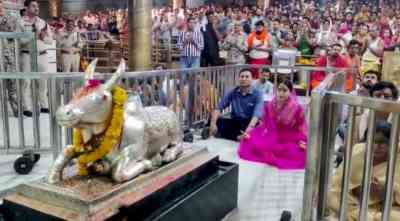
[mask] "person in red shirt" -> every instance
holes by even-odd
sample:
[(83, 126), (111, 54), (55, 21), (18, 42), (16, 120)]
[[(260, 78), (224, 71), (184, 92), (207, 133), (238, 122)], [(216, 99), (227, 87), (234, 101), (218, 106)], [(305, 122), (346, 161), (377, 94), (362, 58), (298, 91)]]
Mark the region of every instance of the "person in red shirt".
[[(327, 53), (326, 57), (325, 55), (320, 56), (316, 62), (316, 66), (321, 67), (342, 68), (346, 68), (350, 67), (345, 57), (340, 54), (342, 47), (340, 44), (336, 43), (327, 47)], [(325, 71), (314, 71), (311, 75), (311, 88), (313, 89), (317, 87), (325, 78), (327, 74)], [(346, 89), (347, 91), (351, 91), (353, 82), (351, 74), (347, 74), (346, 77)]]

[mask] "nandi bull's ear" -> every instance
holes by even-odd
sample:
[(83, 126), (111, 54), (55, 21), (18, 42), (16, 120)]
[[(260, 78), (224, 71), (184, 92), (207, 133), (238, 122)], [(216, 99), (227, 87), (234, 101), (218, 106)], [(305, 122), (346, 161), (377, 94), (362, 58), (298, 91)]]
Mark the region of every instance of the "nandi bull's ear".
[(115, 85), (122, 74), (123, 73), (125, 72), (126, 68), (126, 64), (124, 59), (121, 59), (121, 61), (118, 67), (118, 68), (111, 78), (104, 84), (104, 89), (110, 91), (111, 91), (114, 86)]
[(93, 79), (94, 77), (95, 70), (98, 60), (96, 57), (87, 67), (85, 71), (85, 81), (88, 82), (88, 81)]

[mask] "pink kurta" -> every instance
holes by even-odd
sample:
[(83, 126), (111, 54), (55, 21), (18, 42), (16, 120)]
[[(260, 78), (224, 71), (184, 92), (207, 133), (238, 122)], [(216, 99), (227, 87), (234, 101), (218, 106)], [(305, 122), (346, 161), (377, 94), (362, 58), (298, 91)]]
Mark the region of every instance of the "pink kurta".
[(283, 170), (288, 169), (304, 169), (305, 165), (306, 153), (305, 149), (301, 148), (298, 143), (302, 142), (307, 143), (307, 127), (303, 108), (297, 101), (295, 97), (290, 97), (283, 106), (283, 108), (278, 108), (277, 105), (276, 98), (264, 105), (264, 115), (260, 125), (253, 129), (250, 133), (250, 138), (241, 141), (238, 153), (240, 158), (251, 161), (265, 163)]

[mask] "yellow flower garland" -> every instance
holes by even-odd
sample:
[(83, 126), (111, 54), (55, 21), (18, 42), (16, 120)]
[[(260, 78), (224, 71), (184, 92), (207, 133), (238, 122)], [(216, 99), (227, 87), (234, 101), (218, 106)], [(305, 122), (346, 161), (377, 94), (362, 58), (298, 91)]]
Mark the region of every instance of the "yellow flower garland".
[(79, 154), (78, 161), (78, 170), (79, 175), (84, 176), (88, 174), (87, 168), (90, 164), (95, 162), (101, 159), (109, 153), (120, 141), (121, 135), (122, 135), (123, 121), (124, 105), (127, 99), (127, 94), (125, 90), (119, 87), (115, 87), (112, 91), (113, 101), (113, 106), (111, 119), (108, 127), (105, 132), (104, 138), (99, 147), (89, 152), (84, 152), (90, 148), (85, 148), (85, 144), (83, 141), (82, 132), (78, 129), (74, 129), (73, 134), (73, 148), (74, 154)]

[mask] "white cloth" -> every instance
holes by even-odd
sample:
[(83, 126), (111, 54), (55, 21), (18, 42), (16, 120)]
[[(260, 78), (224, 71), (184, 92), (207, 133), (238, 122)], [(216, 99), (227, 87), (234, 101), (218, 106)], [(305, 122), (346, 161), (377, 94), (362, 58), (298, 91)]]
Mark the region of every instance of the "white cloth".
[(60, 55), (62, 71), (65, 72), (78, 72), (79, 70), (80, 60), (80, 56), (79, 52), (82, 45), (81, 44), (80, 36), (79, 32), (75, 31), (69, 33), (68, 32), (64, 32), (60, 33), (57, 37), (57, 44), (58, 46), (61, 50), (61, 57)]
[[(268, 52), (255, 49), (251, 49), (249, 54), (250, 58), (255, 59), (262, 59), (270, 57)], [(262, 41), (261, 41), (256, 38), (255, 37), (253, 44), (253, 45), (257, 45), (262, 44)], [(269, 45), (269, 42), (265, 40), (262, 46), (263, 49), (267, 49)]]

